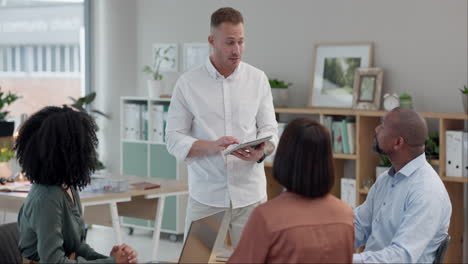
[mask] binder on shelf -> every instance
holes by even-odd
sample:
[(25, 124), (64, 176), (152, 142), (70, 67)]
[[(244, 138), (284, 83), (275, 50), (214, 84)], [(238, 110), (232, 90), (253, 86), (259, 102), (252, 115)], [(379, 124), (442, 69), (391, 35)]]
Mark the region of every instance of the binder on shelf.
[(164, 143), (166, 142), (165, 135), (166, 135), (166, 131), (167, 119), (168, 115), (169, 105), (164, 105), (163, 108), (163, 121), (162, 138)]
[(164, 109), (163, 105), (161, 105), (155, 104), (151, 106), (152, 125), (151, 132), (151, 140), (155, 142), (162, 143), (164, 142), (164, 137), (163, 139), (164, 133), (164, 119), (163, 115), (164, 113)]
[(123, 138), (126, 139), (130, 139), (130, 119), (131, 121), (130, 112), (130, 105), (126, 103), (123, 106)]
[(332, 125), (333, 117), (331, 116), (323, 116), (321, 119), (321, 124), (325, 126), (329, 131), (331, 135), (332, 133)]
[(348, 204), (349, 205), (354, 209), (356, 206), (356, 180), (353, 178), (341, 178), (341, 200)]
[(348, 120), (344, 119), (341, 122), (342, 128), (341, 126), (342, 134), (342, 139), (343, 149), (343, 153), (347, 154), (351, 154), (349, 147), (349, 142), (348, 137), (349, 139), (348, 132)]
[(333, 121), (332, 124), (333, 145), (333, 152), (336, 153), (343, 153), (343, 146), (342, 139), (343, 141), (342, 132), (342, 126), (341, 121)]
[(447, 130), (446, 133), (446, 177), (462, 177), (463, 173), (462, 169), (463, 165), (463, 158), (466, 154), (463, 153), (463, 145), (464, 132), (462, 131)]
[(463, 135), (462, 154), (463, 152), (462, 161), (462, 176), (468, 178), (468, 132), (464, 132)]
[(139, 123), (140, 131), (140, 135), (139, 139), (142, 140), (148, 140), (148, 105), (146, 104), (140, 104), (139, 107), (140, 125)]
[(130, 103), (126, 103), (124, 107), (124, 111), (125, 111), (124, 115), (125, 119), (124, 121), (125, 125), (125, 139), (132, 140), (139, 140), (140, 138), (140, 119), (141, 121), (140, 114), (139, 105), (137, 104)]
[(348, 122), (347, 124), (348, 140), (350, 154), (355, 154), (356, 152), (356, 123), (352, 122)]

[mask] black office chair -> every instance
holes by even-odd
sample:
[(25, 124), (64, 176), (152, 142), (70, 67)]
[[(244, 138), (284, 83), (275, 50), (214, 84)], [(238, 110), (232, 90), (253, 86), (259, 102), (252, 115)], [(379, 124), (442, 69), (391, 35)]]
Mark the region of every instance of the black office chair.
[(441, 243), (435, 254), (435, 258), (433, 262), (435, 264), (443, 263), (444, 258), (451, 238), (448, 234), (446, 237)]
[(0, 225), (0, 257), (1, 263), (18, 264), (22, 264), (22, 259), (21, 254), (18, 247), (19, 236), (19, 232), (17, 222)]

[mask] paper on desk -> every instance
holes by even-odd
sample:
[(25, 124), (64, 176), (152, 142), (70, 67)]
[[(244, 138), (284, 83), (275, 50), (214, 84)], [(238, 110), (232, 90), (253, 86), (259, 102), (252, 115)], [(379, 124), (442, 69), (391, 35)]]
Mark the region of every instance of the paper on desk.
[(4, 185), (0, 185), (0, 191), (5, 192), (29, 192), (29, 191), (31, 187), (31, 183), (28, 181), (24, 182), (18, 182), (8, 183)]

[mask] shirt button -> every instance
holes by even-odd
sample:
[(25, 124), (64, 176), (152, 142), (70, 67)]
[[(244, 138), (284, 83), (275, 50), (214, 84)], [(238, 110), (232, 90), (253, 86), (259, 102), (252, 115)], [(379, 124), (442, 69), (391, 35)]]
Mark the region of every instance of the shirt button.
[(385, 206), (386, 204), (384, 201), (383, 205)]
[(393, 184), (391, 185), (392, 189), (395, 185)]

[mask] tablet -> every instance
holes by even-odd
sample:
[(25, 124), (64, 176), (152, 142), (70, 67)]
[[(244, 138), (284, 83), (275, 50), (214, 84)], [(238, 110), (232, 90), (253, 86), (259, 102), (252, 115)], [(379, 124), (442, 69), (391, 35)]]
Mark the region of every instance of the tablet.
[(234, 151), (248, 147), (255, 147), (260, 144), (271, 139), (272, 137), (273, 136), (269, 136), (265, 137), (254, 140), (240, 144), (233, 144), (226, 148), (223, 152), (224, 155), (228, 155)]

